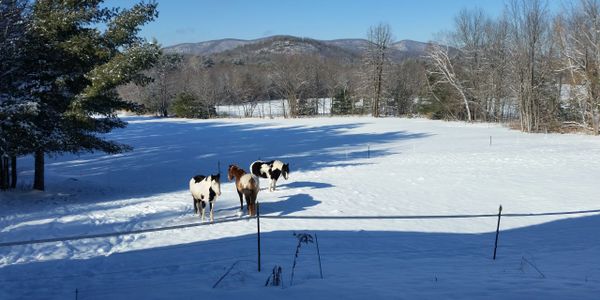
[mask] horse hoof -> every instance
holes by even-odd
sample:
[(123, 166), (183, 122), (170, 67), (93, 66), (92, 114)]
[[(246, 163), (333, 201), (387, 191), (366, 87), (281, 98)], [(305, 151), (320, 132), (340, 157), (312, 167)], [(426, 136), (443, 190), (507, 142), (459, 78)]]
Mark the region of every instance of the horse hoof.
[(236, 215), (238, 216), (236, 217), (240, 217), (244, 214), (243, 213), (242, 211), (238, 211)]

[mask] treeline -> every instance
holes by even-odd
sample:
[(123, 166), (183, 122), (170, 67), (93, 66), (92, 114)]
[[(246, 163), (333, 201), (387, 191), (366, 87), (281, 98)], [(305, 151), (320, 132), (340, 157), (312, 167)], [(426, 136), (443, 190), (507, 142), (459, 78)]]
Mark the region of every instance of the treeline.
[(440, 34), (438, 40), (430, 43), (424, 56), (399, 61), (390, 60), (391, 30), (385, 23), (371, 27), (367, 33), (368, 46), (361, 57), (355, 60), (339, 59), (317, 54), (275, 54), (255, 60), (250, 56), (214, 55), (205, 57), (165, 55), (161, 64), (152, 71), (155, 82), (145, 87), (129, 86), (120, 89), (126, 97), (144, 105), (149, 112), (164, 116), (171, 115), (186, 117), (215, 117), (215, 105), (235, 104), (242, 105), (246, 116), (252, 116), (257, 103), (264, 100), (287, 99), (286, 117), (310, 116), (318, 113), (319, 98), (331, 98), (331, 113), (335, 115), (366, 114), (382, 116), (423, 115), (431, 118), (510, 123), (526, 132), (577, 130), (598, 133), (600, 114), (600, 0), (579, 0), (553, 15), (544, 0), (509, 0), (499, 17), (492, 18), (481, 9), (463, 10), (456, 16), (451, 30)]
[[(132, 84), (119, 89), (123, 97), (134, 100), (144, 106), (147, 112), (160, 116), (198, 117), (203, 118), (215, 117), (215, 105), (242, 105), (245, 116), (257, 115), (257, 103), (267, 100), (283, 100), (285, 117), (317, 116), (323, 98), (332, 98), (332, 114), (368, 114), (372, 112), (374, 87), (378, 86), (381, 114), (394, 116), (417, 113), (414, 101), (422, 93), (425, 76), (425, 61), (419, 58), (393, 62), (387, 55), (392, 39), (377, 41), (375, 34), (366, 56), (349, 59), (347, 54), (338, 58), (332, 55), (333, 47), (327, 48), (327, 53), (264, 54), (252, 55), (238, 49), (239, 56), (228, 53), (205, 56), (183, 56), (176, 54), (164, 54), (160, 62), (149, 74), (155, 80), (145, 87)], [(374, 32), (392, 34), (388, 25), (378, 25), (369, 30)], [(246, 44), (245, 48), (252, 49)]]
[[(165, 54), (158, 65), (149, 73), (155, 80), (144, 87), (133, 84), (120, 88), (120, 92), (125, 98), (134, 100), (144, 106), (147, 112), (159, 116), (170, 116), (204, 118), (216, 117), (215, 105), (241, 105), (245, 116), (249, 117), (257, 114), (256, 107), (260, 101), (285, 99), (285, 117), (296, 117), (318, 115), (320, 98), (333, 98), (332, 114), (366, 114), (371, 112), (369, 105), (363, 103), (367, 83), (363, 72), (365, 68), (361, 59), (354, 62), (323, 57), (315, 54), (271, 55), (268, 60), (261, 63), (247, 63), (236, 58), (229, 60), (221, 60), (217, 57), (183, 56), (175, 54)], [(422, 88), (417, 77), (425, 78), (424, 61), (415, 59), (387, 65), (384, 90), (395, 96), (382, 108), (386, 115), (397, 115), (415, 112), (411, 104)], [(406, 76), (409, 72), (415, 73), (416, 77)]]
[(119, 10), (100, 6), (102, 1), (22, 0), (0, 0), (0, 189), (14, 188), (17, 184), (17, 157), (27, 155), (35, 156), (34, 189), (44, 190), (44, 160), (47, 155), (101, 151), (108, 153), (115, 153), (129, 150), (129, 146), (104, 139), (102, 134), (127, 125), (116, 116), (119, 110), (137, 110), (139, 105), (123, 100), (116, 92), (117, 87), (134, 81), (140, 84), (152, 80), (141, 72), (156, 63), (160, 55), (159, 46), (138, 37), (139, 27), (157, 17), (156, 3), (139, 3), (128, 9)]
[(441, 42), (432, 44), (427, 54), (428, 64), (427, 73), (429, 89), (434, 99), (446, 109), (443, 114), (452, 118), (467, 120), (500, 121), (517, 121), (520, 129), (527, 132), (554, 131), (571, 126), (598, 134), (600, 101), (600, 0), (580, 0), (552, 16), (545, 0), (513, 0), (506, 3), (506, 9), (499, 18), (491, 18), (481, 10), (463, 10), (456, 16), (453, 30), (445, 35)]

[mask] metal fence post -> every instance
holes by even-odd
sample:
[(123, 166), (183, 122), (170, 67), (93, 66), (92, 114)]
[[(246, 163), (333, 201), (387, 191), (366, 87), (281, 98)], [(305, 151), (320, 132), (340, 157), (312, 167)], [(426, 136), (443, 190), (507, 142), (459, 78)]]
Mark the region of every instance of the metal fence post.
[(493, 260), (497, 259), (496, 258), (497, 247), (498, 241), (499, 231), (500, 221), (501, 219), (502, 205), (500, 205), (499, 208), (498, 218), (496, 234), (495, 241), (494, 251), (493, 256)]
[(257, 236), (258, 264), (258, 272), (261, 272), (261, 249), (260, 230), (260, 216), (259, 207), (259, 203), (258, 200), (255, 204), (256, 206), (257, 232)]

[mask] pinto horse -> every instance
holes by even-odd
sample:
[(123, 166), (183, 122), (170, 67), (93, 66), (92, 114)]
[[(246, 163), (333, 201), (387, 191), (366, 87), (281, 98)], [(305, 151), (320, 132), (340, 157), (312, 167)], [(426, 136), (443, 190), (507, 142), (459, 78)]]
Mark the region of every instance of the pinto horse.
[(194, 212), (201, 214), (201, 221), (204, 222), (205, 211), (206, 203), (208, 202), (210, 206), (210, 221), (213, 222), (214, 221), (213, 214), (213, 206), (216, 196), (221, 196), (220, 181), (220, 173), (215, 175), (205, 176), (201, 175), (197, 175), (190, 179), (189, 186), (193, 198)]
[(230, 181), (235, 177), (237, 191), (240, 201), (240, 216), (243, 212), (243, 196), (246, 200), (248, 213), (252, 216), (256, 215), (256, 203), (257, 195), (260, 189), (259, 184), (259, 179), (255, 176), (251, 174), (247, 174), (244, 170), (235, 165), (230, 165), (228, 169), (228, 178)]
[(259, 160), (254, 162), (250, 165), (250, 169), (253, 174), (260, 177), (270, 179), (269, 191), (274, 191), (276, 187), (276, 183), (279, 177), (283, 176), (287, 181), (289, 176), (289, 164), (286, 164), (281, 161), (277, 160), (271, 161), (261, 161)]

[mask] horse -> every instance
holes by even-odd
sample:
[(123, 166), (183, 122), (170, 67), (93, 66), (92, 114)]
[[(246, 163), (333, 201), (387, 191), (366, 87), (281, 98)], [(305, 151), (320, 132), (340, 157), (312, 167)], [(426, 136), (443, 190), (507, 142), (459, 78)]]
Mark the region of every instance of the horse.
[(248, 213), (252, 216), (256, 216), (256, 203), (257, 195), (260, 189), (258, 177), (251, 174), (247, 174), (244, 170), (233, 164), (229, 165), (228, 172), (228, 180), (230, 181), (235, 177), (237, 191), (240, 201), (240, 215), (243, 214), (243, 196), (246, 200)]
[(189, 184), (190, 191), (193, 197), (194, 213), (201, 213), (201, 221), (204, 222), (206, 202), (208, 202), (210, 206), (210, 221), (213, 222), (214, 221), (213, 214), (213, 204), (216, 199), (216, 196), (221, 196), (220, 181), (220, 173), (215, 175), (204, 176), (202, 175), (197, 175), (190, 179)]
[(258, 160), (258, 161), (253, 162), (250, 166), (251, 173), (257, 176), (270, 179), (269, 191), (274, 191), (276, 187), (276, 183), (280, 175), (283, 175), (284, 179), (288, 180), (289, 174), (289, 164), (285, 164), (281, 161), (277, 160), (269, 161), (262, 161)]

